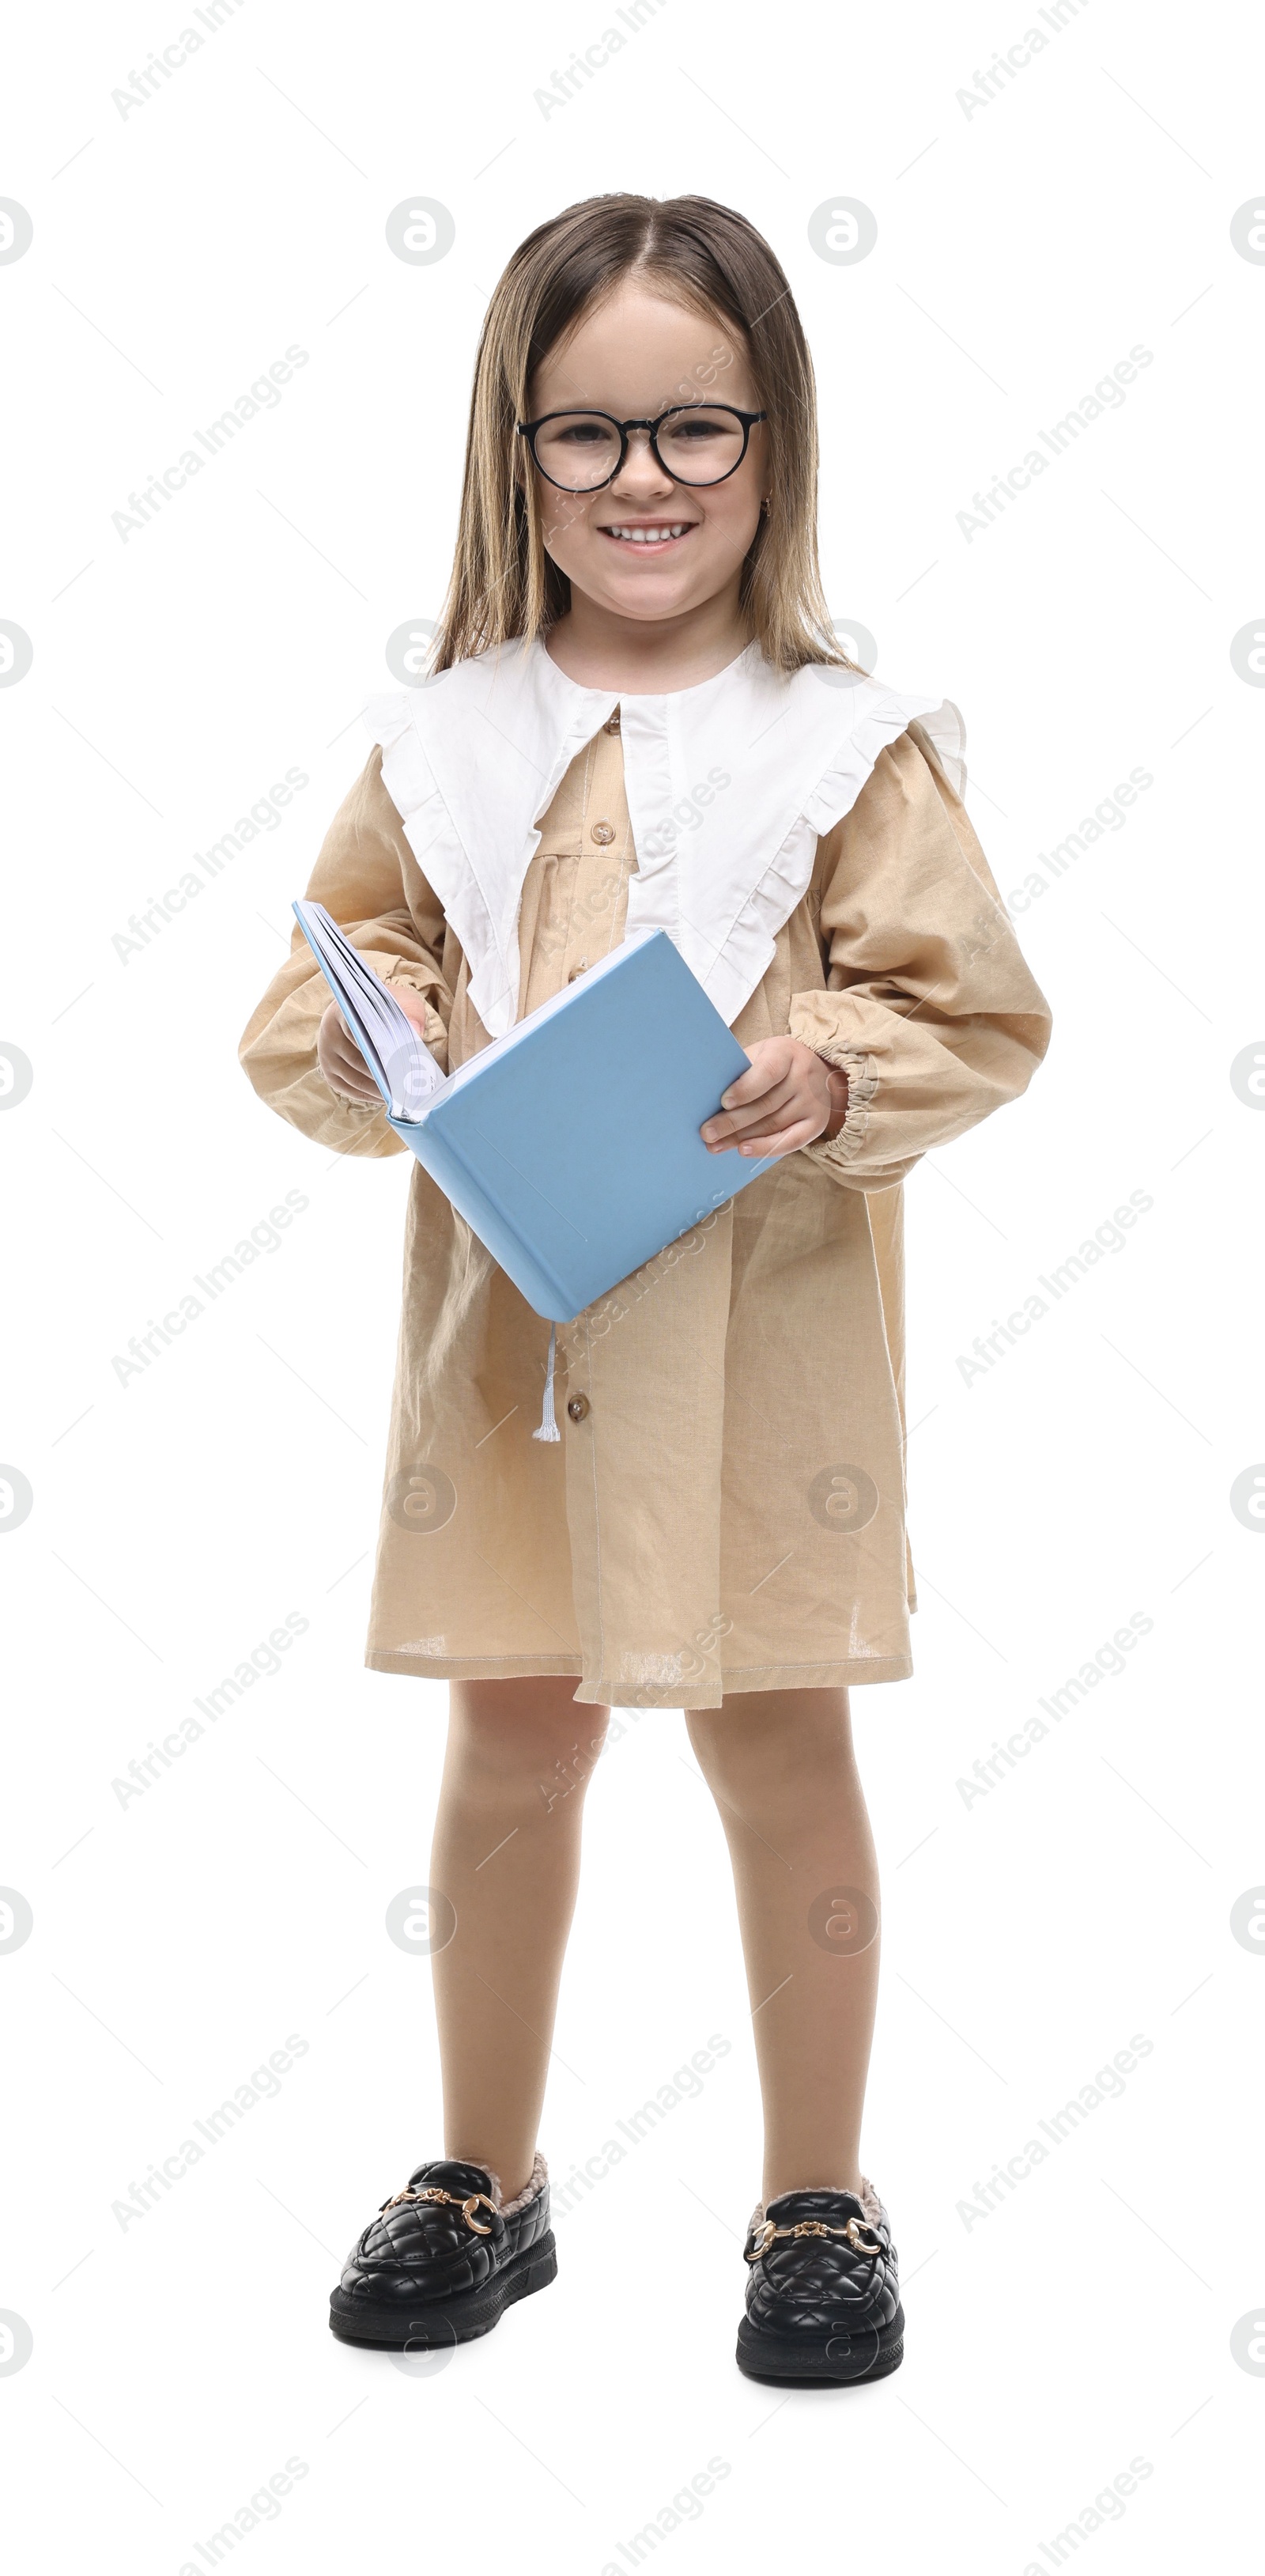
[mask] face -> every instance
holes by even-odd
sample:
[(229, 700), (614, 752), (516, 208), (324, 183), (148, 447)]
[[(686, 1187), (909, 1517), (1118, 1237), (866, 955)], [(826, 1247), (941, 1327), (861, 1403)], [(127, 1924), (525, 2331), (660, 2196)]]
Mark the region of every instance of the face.
[[(767, 426), (755, 425), (743, 463), (723, 481), (706, 487), (681, 482), (656, 462), (644, 432), (632, 432), (625, 464), (613, 482), (588, 493), (559, 490), (537, 473), (547, 551), (576, 589), (619, 618), (650, 622), (674, 619), (731, 589), (736, 599), (741, 567), (757, 530), (767, 480)], [(729, 460), (724, 437), (708, 427), (705, 406), (720, 404), (751, 411), (761, 408), (746, 353), (726, 324), (673, 303), (644, 283), (627, 280), (541, 364), (530, 388), (530, 417), (589, 408), (619, 420), (655, 418), (672, 404), (689, 407), (701, 416), (659, 436), (666, 462), (690, 472), (719, 472)], [(563, 428), (550, 462), (550, 472), (594, 472), (594, 430)], [(524, 471), (537, 472), (524, 454)]]

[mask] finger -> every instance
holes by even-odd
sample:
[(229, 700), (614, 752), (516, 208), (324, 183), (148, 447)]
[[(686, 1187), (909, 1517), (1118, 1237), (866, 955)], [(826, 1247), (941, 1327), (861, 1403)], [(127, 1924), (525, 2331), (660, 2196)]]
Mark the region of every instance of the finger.
[(319, 1052), (324, 1066), (334, 1073), (345, 1087), (363, 1081), (368, 1073), (361, 1053), (335, 1031), (330, 1031)]
[(328, 1042), (332, 1045), (343, 1047), (353, 1043), (348, 1022), (336, 1004), (331, 1003), (326, 1012), (323, 1024)]
[(826, 1113), (819, 1103), (805, 1100), (802, 1093), (795, 1093), (767, 1114), (755, 1116), (744, 1123), (738, 1142), (759, 1142), (772, 1134), (782, 1132), (794, 1125), (810, 1126), (818, 1131), (827, 1123)]
[(326, 1008), (318, 1024), (317, 1035), (318, 1048), (328, 1050), (346, 1042), (348, 1033), (346, 1024), (336, 1005), (331, 1002)]
[(376, 1096), (376, 1087), (358, 1050), (340, 1038), (339, 1030), (336, 1025), (325, 1033), (324, 1040), (318, 1047), (318, 1065), (329, 1086), (336, 1092), (360, 1101)]
[(788, 1128), (742, 1142), (738, 1148), (740, 1154), (749, 1160), (759, 1157), (778, 1158), (811, 1142), (821, 1133), (813, 1118), (802, 1118)]
[(756, 1122), (780, 1116), (797, 1097), (797, 1085), (789, 1074), (743, 1107), (723, 1110), (705, 1123), (700, 1132), (708, 1144), (734, 1140), (738, 1135), (748, 1132)]
[(364, 1057), (360, 1049), (351, 1039), (336, 1031), (332, 1036), (330, 1052), (333, 1061), (344, 1071), (360, 1077), (366, 1076), (367, 1070)]
[(726, 1109), (743, 1105), (772, 1087), (775, 1082), (786, 1078), (787, 1066), (780, 1060), (781, 1052), (780, 1048), (774, 1056), (771, 1050), (758, 1059), (722, 1093), (721, 1106)]
[(390, 988), (406, 1017), (417, 1031), (424, 1035), (428, 1010), (427, 996), (409, 986), (393, 983)]

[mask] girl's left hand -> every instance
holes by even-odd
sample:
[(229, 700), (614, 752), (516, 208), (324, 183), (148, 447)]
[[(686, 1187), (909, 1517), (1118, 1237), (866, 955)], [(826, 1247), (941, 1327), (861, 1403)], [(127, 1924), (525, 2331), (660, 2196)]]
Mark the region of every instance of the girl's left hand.
[(699, 1131), (710, 1153), (722, 1153), (735, 1147), (745, 1156), (781, 1156), (821, 1138), (836, 1135), (847, 1113), (848, 1076), (789, 1035), (756, 1042), (748, 1051), (751, 1068), (724, 1091), (720, 1112), (705, 1122)]

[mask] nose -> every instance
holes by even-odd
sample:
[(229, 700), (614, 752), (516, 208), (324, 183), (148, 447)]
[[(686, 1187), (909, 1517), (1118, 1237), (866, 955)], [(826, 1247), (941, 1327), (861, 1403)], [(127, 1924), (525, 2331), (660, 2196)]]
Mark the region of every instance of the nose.
[(649, 433), (642, 427), (628, 432), (629, 443), (627, 455), (610, 488), (614, 492), (649, 497), (672, 491), (673, 479), (659, 463), (650, 444)]

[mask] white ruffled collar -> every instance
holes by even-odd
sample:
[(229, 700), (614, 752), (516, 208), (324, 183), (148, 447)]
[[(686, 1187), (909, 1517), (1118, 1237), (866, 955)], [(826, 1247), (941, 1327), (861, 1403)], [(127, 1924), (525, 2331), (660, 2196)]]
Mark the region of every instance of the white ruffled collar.
[(665, 929), (730, 1024), (767, 971), (778, 933), (810, 884), (818, 839), (852, 808), (884, 747), (919, 718), (960, 793), (964, 731), (956, 706), (844, 671), (811, 665), (788, 677), (771, 668), (754, 642), (720, 674), (680, 692), (654, 696), (588, 689), (565, 675), (537, 639), (502, 645), (414, 688), (369, 702), (364, 721), (383, 752), (382, 773), (412, 850), (466, 953), (471, 999), (491, 1037), (514, 1024), (519, 989), (518, 916), (524, 879), (541, 837), (538, 827), (573, 759), (620, 707), (625, 783), (638, 868), (629, 885), (627, 930)]

